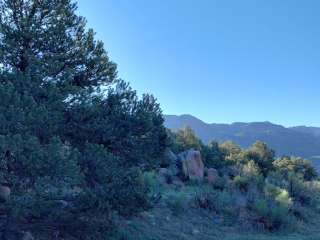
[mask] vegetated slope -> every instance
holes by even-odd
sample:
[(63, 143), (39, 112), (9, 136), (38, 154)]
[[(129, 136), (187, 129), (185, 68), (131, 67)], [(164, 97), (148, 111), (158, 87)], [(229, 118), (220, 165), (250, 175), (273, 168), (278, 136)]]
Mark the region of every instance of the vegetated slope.
[(257, 142), (248, 149), (240, 149), (232, 144), (225, 144), (219, 147), (215, 144), (206, 145), (200, 142), (189, 127), (172, 134), (172, 148), (175, 152), (169, 151), (166, 155), (168, 161), (157, 171), (144, 172), (143, 178), (152, 199), (152, 208), (137, 215), (130, 219), (120, 219), (123, 239), (160, 240), (178, 239), (182, 240), (201, 239), (216, 240), (220, 239), (235, 240), (282, 240), (286, 239), (297, 240), (305, 240), (320, 239), (319, 222), (319, 206), (320, 183), (317, 175), (308, 161), (293, 157), (276, 158), (271, 150), (265, 143)]
[[(293, 230), (295, 231), (290, 230), (271, 233), (266, 231), (260, 231), (260, 232), (249, 230), (239, 226), (231, 226), (227, 224), (219, 223), (219, 218), (208, 211), (185, 206), (186, 204), (185, 199), (192, 199), (198, 190), (198, 186), (186, 186), (179, 189), (163, 189), (163, 197), (160, 202), (149, 211), (144, 212), (129, 220), (122, 221), (122, 229), (124, 233), (124, 238), (132, 239), (151, 240), (219, 240), (223, 239), (228, 240), (313, 240), (320, 239), (320, 231), (318, 225), (320, 220), (316, 214), (310, 213), (308, 225), (300, 225)], [(173, 199), (181, 199), (181, 195), (185, 201), (168, 204)]]
[(199, 138), (206, 143), (212, 140), (220, 142), (223, 141), (230, 140), (238, 144), (242, 147), (246, 148), (254, 142), (258, 140), (265, 142), (273, 149), (276, 151), (277, 155), (291, 155), (300, 156), (305, 158), (312, 159), (320, 155), (320, 128), (300, 126), (301, 127), (296, 127), (288, 128), (268, 122), (260, 122), (244, 123), (238, 122), (231, 124), (208, 124), (190, 115), (183, 115), (179, 116), (173, 115), (165, 115), (165, 124), (169, 129), (176, 130), (184, 127), (185, 126), (190, 126)]

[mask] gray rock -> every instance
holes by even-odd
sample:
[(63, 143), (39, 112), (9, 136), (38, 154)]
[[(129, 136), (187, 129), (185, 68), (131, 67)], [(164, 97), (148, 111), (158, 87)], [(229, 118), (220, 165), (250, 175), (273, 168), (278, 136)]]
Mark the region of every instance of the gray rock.
[(158, 181), (162, 184), (166, 184), (168, 183), (170, 178), (172, 178), (172, 174), (170, 170), (166, 168), (160, 168), (158, 174)]
[(28, 231), (24, 232), (22, 239), (23, 240), (34, 240), (34, 238), (32, 234)]
[(190, 179), (193, 180), (203, 180), (204, 176), (204, 165), (202, 160), (201, 153), (192, 149), (187, 151), (183, 152), (178, 155), (181, 160), (182, 166), (182, 171), (185, 177)]
[(165, 156), (167, 159), (169, 163), (169, 167), (168, 168), (173, 176), (178, 175), (180, 171), (179, 168), (179, 159), (177, 155), (173, 153), (170, 149), (168, 149), (165, 154)]
[(217, 180), (218, 176), (219, 178), (218, 172), (217, 170), (213, 168), (209, 168), (207, 171), (207, 179), (208, 183), (212, 184), (213, 183)]
[(1, 201), (7, 201), (9, 198), (11, 193), (11, 189), (7, 186), (3, 185), (0, 185), (0, 197)]

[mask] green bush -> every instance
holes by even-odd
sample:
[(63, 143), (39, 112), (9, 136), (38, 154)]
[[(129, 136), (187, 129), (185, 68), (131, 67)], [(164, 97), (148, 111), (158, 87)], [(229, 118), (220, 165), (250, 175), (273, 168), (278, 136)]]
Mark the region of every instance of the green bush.
[(289, 210), (287, 205), (274, 201), (270, 199), (260, 199), (253, 203), (253, 209), (258, 216), (261, 223), (263, 223), (264, 227), (269, 230), (277, 230), (283, 227), (288, 223), (290, 218), (289, 214)]
[(226, 188), (228, 183), (227, 182), (226, 178), (224, 177), (218, 176), (215, 180), (211, 185), (213, 186), (213, 188), (218, 190), (222, 190)]
[(150, 200), (157, 200), (161, 195), (161, 189), (157, 174), (156, 175), (155, 171), (150, 171), (148, 172), (144, 172), (141, 176), (143, 184), (147, 190), (148, 194)]
[(212, 168), (219, 169), (225, 166), (226, 165), (226, 161), (224, 159), (224, 155), (219, 146), (217, 142), (212, 141), (207, 145), (203, 145), (201, 149), (201, 153), (204, 161), (205, 166), (208, 168)]
[(257, 177), (259, 176), (261, 171), (260, 171), (259, 167), (255, 162), (251, 160), (252, 161), (250, 161), (243, 165), (242, 170), (243, 175), (250, 177)]
[(318, 175), (315, 168), (312, 165), (310, 161), (300, 158), (293, 157), (289, 157), (285, 156), (276, 160), (273, 164), (278, 171), (279, 171), (287, 178), (291, 171), (291, 173), (297, 174), (302, 176), (304, 180), (308, 181), (316, 179)]
[(312, 191), (309, 191), (307, 184), (300, 175), (300, 176), (292, 172), (288, 174), (288, 189), (290, 193), (290, 194), (295, 201), (299, 201), (302, 205), (310, 205), (313, 197), (313, 195)]
[(107, 151), (102, 145), (92, 144), (87, 144), (83, 150), (80, 157), (79, 162), (83, 172), (85, 180), (82, 185), (83, 193), (87, 195), (90, 199), (90, 205), (98, 207), (101, 212), (105, 205), (106, 206), (124, 215), (128, 215), (136, 212), (149, 206), (148, 201), (148, 195), (147, 197), (148, 190), (141, 179), (141, 172), (139, 168), (133, 167), (130, 168), (126, 167), (123, 159), (114, 156)]
[(219, 191), (215, 190), (210, 186), (201, 186), (197, 191), (195, 197), (195, 202), (196, 206), (205, 209), (212, 211), (214, 211), (221, 214), (232, 205), (233, 200), (232, 197), (228, 191)]
[(320, 209), (320, 185), (319, 181), (305, 181), (300, 177), (294, 174), (291, 174), (289, 178), (289, 183), (288, 190), (290, 194), (295, 201), (300, 203), (301, 205), (310, 207), (314, 209)]
[(291, 217), (289, 211), (292, 205), (292, 201), (287, 190), (278, 187), (270, 184), (266, 184), (264, 192), (265, 195), (255, 199), (253, 203), (253, 208), (252, 206), (253, 211), (257, 214), (261, 223), (263, 223), (264, 227), (269, 230), (275, 230), (279, 229), (284, 226), (288, 223)]
[(266, 176), (268, 172), (273, 170), (273, 163), (275, 159), (275, 153), (273, 150), (269, 149), (267, 145), (261, 141), (257, 141), (246, 151), (244, 157), (249, 160), (248, 161), (252, 160), (259, 168), (261, 172), (264, 176)]
[(168, 206), (171, 210), (173, 215), (177, 216), (181, 214), (186, 209), (187, 205), (187, 201), (186, 194), (183, 193), (183, 192), (179, 192), (172, 195), (171, 195), (169, 199), (167, 199), (167, 204)]
[(238, 189), (242, 191), (248, 191), (248, 189), (250, 182), (250, 178), (246, 176), (241, 176), (240, 175), (236, 176), (233, 180), (233, 182)]
[(285, 189), (281, 189), (281, 188), (271, 184), (266, 184), (265, 187), (265, 195), (270, 198), (271, 198), (280, 203), (284, 204), (288, 206), (292, 204), (292, 201), (287, 190)]
[(320, 212), (320, 181), (313, 181), (309, 182), (306, 182), (305, 185), (306, 189), (307, 189), (309, 194), (311, 198), (310, 203), (309, 205), (318, 212)]
[(203, 145), (200, 139), (196, 137), (195, 133), (194, 132), (189, 126), (185, 126), (184, 128), (179, 130), (176, 132), (171, 134), (171, 147), (174, 152), (177, 153), (188, 150), (189, 149), (201, 150)]
[(269, 213), (269, 209), (267, 200), (265, 199), (259, 199), (254, 202), (254, 209), (257, 213), (260, 216), (264, 218), (267, 218)]

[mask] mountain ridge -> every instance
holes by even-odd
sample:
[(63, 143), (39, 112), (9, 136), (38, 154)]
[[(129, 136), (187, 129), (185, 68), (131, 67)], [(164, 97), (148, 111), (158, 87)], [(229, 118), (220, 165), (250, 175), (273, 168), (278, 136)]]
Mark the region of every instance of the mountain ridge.
[(201, 140), (206, 143), (212, 140), (220, 142), (230, 140), (238, 144), (242, 147), (246, 148), (254, 142), (260, 140), (265, 142), (276, 151), (277, 155), (294, 155), (314, 160), (315, 156), (320, 156), (320, 128), (318, 127), (297, 126), (291, 127), (287, 127), (267, 121), (261, 122), (235, 122), (230, 124), (218, 123), (207, 123), (189, 114), (184, 114), (182, 115), (164, 115), (166, 127), (174, 131), (180, 129), (185, 126), (190, 126)]

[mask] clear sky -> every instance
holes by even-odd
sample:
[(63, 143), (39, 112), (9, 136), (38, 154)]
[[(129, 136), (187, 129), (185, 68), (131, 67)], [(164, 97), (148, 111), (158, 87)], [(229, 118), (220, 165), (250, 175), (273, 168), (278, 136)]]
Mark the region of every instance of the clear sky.
[(119, 76), (129, 82), (140, 93), (152, 93), (157, 97), (165, 114), (191, 114), (207, 122), (228, 123), (238, 121), (269, 121), (287, 126), (302, 125), (320, 126), (320, 1), (315, 0), (169, 0), (78, 0), (79, 13), (87, 18), (89, 26), (97, 32), (97, 38), (103, 41), (111, 59), (118, 64)]

